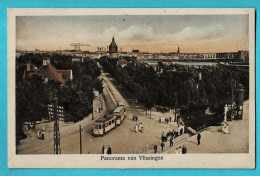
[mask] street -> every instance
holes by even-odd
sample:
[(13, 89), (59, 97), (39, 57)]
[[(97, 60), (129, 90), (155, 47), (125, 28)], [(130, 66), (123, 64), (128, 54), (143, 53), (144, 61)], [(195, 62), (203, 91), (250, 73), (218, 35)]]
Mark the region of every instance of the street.
[[(127, 116), (123, 123), (118, 127), (102, 137), (93, 137), (92, 132), (94, 120), (91, 120), (92, 114), (85, 118), (81, 121), (76, 123), (66, 123), (62, 121), (60, 122), (61, 144), (61, 154), (79, 154), (80, 149), (79, 130), (79, 125), (80, 123), (83, 129), (82, 138), (82, 146), (83, 154), (101, 154), (103, 145), (106, 147), (111, 145), (113, 154), (142, 153), (152, 153), (153, 145), (158, 145), (158, 150), (160, 150), (161, 134), (170, 130), (175, 130), (177, 126), (176, 122), (171, 122), (167, 124), (163, 123), (159, 123), (158, 119), (162, 116), (174, 118), (173, 114), (167, 113), (164, 114), (153, 111), (152, 114), (152, 119), (149, 112), (146, 116), (146, 111), (137, 107), (131, 106), (121, 94), (112, 82), (110, 78), (102, 71), (101, 76), (103, 80), (104, 93), (103, 110), (100, 114), (96, 112), (97, 107), (100, 107), (100, 103), (99, 98), (94, 99), (94, 118), (97, 119), (108, 113), (115, 108), (116, 101), (123, 101), (126, 106)], [(197, 145), (196, 135), (189, 138), (188, 141), (166, 149), (163, 153), (174, 153), (175, 147), (182, 145), (186, 146), (188, 150), (187, 153), (235, 153), (248, 152), (248, 101), (246, 101), (244, 108), (244, 119), (241, 121), (233, 121), (229, 123), (231, 134), (228, 135), (218, 132), (219, 126), (215, 127), (214, 126), (207, 128), (207, 130), (201, 133), (202, 137), (201, 141), (201, 145)], [(21, 144), (17, 147), (17, 154), (53, 154), (53, 122), (36, 125), (36, 130), (30, 130), (26, 139), (21, 140)], [(37, 130), (42, 128), (43, 125), (45, 128), (45, 140), (41, 141), (37, 138)], [(134, 126), (142, 121), (144, 128), (144, 133), (134, 131)], [(132, 121), (133, 114), (138, 116), (138, 122)], [(99, 96), (97, 92), (95, 92), (97, 98)]]

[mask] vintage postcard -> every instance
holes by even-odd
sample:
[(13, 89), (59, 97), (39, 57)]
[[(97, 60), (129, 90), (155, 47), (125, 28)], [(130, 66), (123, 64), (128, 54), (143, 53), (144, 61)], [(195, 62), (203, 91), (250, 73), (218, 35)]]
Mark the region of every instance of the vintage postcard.
[(251, 169), (255, 167), (255, 9), (46, 9), (38, 9), (10, 8), (8, 12), (8, 160), (9, 168), (246, 168)]

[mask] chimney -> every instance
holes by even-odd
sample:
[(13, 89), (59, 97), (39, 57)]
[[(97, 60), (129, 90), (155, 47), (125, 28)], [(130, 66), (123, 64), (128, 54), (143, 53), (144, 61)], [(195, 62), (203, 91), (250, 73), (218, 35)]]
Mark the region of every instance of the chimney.
[(31, 71), (30, 66), (31, 68), (31, 65), (29, 61), (26, 65), (27, 67), (27, 71)]

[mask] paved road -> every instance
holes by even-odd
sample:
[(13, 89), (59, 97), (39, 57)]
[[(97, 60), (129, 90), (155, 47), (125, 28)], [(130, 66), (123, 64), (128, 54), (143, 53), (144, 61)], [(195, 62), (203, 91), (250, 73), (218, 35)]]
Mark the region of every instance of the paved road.
[[(158, 113), (154, 113), (154, 118), (150, 119), (149, 112), (147, 116), (144, 110), (135, 108), (129, 105), (129, 104), (108, 77), (103, 72), (102, 77), (105, 88), (104, 93), (107, 108), (113, 109), (112, 105), (117, 101), (123, 101), (127, 107), (127, 116), (123, 123), (118, 127), (102, 137), (93, 137), (90, 132), (92, 128), (93, 122), (90, 116), (80, 122), (84, 130), (82, 134), (83, 150), (83, 154), (101, 154), (101, 149), (104, 144), (106, 146), (111, 145), (113, 153), (123, 154), (144, 152), (150, 149), (151, 150), (155, 144), (159, 145), (162, 132), (166, 132), (169, 130), (177, 129), (175, 121), (168, 124), (159, 123), (156, 114)], [(217, 127), (210, 127), (207, 131), (202, 133), (202, 138), (200, 147), (196, 145), (196, 136), (190, 138), (188, 142), (185, 143), (189, 153), (201, 153), (218, 152), (222, 153), (231, 152), (248, 152), (248, 102), (246, 102), (244, 108), (244, 120), (240, 121), (232, 121), (230, 124), (231, 135), (226, 135), (217, 132)], [(17, 150), (19, 154), (53, 154), (53, 145), (52, 134), (45, 141), (41, 141), (36, 138), (36, 132), (30, 137), (21, 141), (21, 145), (19, 145)], [(79, 139), (78, 124), (61, 124), (61, 150), (62, 154), (79, 154)], [(135, 133), (134, 128), (136, 122), (132, 121), (132, 115), (138, 115), (140, 120), (136, 123), (142, 122), (144, 126), (144, 132)], [(174, 147), (164, 152), (166, 153), (174, 153)], [(105, 113), (105, 109), (103, 114), (93, 113), (96, 118), (100, 117)], [(94, 104), (95, 109), (99, 102), (99, 100), (95, 99)], [(50, 125), (47, 129), (51, 131), (53, 123), (50, 123)], [(164, 114), (168, 118), (171, 114)]]
[[(82, 134), (83, 150), (83, 154), (90, 153), (90, 154), (97, 153), (101, 153), (101, 149), (103, 145), (107, 146), (111, 144), (113, 153), (138, 153), (148, 148), (152, 148), (156, 144), (158, 145), (160, 142), (161, 133), (164, 131), (165, 132), (176, 128), (176, 123), (172, 122), (168, 124), (160, 123), (157, 120), (149, 118), (149, 113), (147, 116), (143, 110), (130, 107), (128, 103), (117, 89), (105, 74), (103, 74), (104, 83), (107, 88), (105, 90), (106, 98), (106, 103), (110, 103), (114, 101), (111, 95), (111, 93), (116, 101), (122, 101), (126, 104), (127, 108), (127, 117), (121, 125), (106, 135), (102, 137), (93, 137), (90, 132), (92, 128), (93, 121), (89, 120), (86, 120), (86, 127), (84, 124), (84, 131)], [(51, 136), (49, 140), (44, 141), (40, 141), (35, 138), (37, 137), (32, 137), (32, 139), (27, 139), (23, 140), (18, 148), (18, 153), (25, 154), (53, 154), (53, 142)], [(79, 153), (79, 132), (76, 130), (72, 131), (66, 131), (66, 135), (61, 134), (61, 150), (62, 154), (73, 154)], [(144, 126), (144, 133), (134, 133), (134, 127), (136, 122), (132, 121), (133, 114), (138, 115), (140, 120), (136, 123), (142, 122)]]

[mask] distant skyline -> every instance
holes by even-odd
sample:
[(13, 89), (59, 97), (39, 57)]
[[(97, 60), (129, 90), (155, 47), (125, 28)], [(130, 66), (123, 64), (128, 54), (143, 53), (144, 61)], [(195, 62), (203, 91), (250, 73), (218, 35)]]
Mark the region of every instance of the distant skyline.
[(23, 50), (32, 50), (36, 49), (45, 50), (49, 50), (70, 49), (75, 49), (69, 43), (83, 43), (91, 45), (80, 47), (84, 51), (96, 51), (97, 47), (102, 47), (106, 48), (111, 42), (113, 35), (118, 46), (118, 50), (129, 52), (136, 48), (142, 52), (158, 53), (163, 52), (176, 52), (179, 45), (181, 52), (185, 53), (230, 52), (235, 52), (239, 50), (248, 50), (249, 34), (249, 15), (158, 15), (154, 16), (142, 15), (126, 15), (110, 16), (106, 16), (20, 16), (16, 18), (16, 49)]

